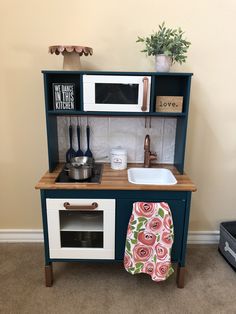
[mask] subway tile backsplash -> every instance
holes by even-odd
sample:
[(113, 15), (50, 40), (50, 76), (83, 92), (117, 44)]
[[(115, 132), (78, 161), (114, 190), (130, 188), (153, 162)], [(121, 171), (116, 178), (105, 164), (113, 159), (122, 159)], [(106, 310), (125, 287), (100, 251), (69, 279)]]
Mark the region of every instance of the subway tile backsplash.
[(157, 153), (157, 163), (173, 163), (174, 159), (176, 124), (176, 118), (166, 118), (154, 117), (150, 118), (140, 117), (87, 117), (58, 117), (59, 158), (61, 162), (65, 162), (65, 156), (66, 152), (69, 147), (69, 133), (68, 129), (71, 122), (73, 129), (73, 148), (77, 151), (78, 145), (76, 127), (79, 123), (81, 130), (81, 149), (85, 152), (87, 148), (86, 135), (86, 129), (87, 123), (90, 127), (90, 148), (92, 151), (95, 159), (102, 161), (108, 161), (110, 149), (119, 145), (127, 149), (128, 155), (128, 162), (143, 163), (144, 147), (144, 139), (146, 134), (149, 134), (151, 139), (151, 151)]

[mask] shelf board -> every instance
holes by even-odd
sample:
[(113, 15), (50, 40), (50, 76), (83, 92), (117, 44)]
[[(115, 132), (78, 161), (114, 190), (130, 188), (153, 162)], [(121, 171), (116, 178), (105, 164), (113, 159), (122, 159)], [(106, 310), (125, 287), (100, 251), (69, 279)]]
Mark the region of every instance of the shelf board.
[(78, 115), (83, 116), (81, 115), (92, 116), (140, 116), (147, 116), (166, 117), (185, 117), (187, 113), (181, 112), (183, 113), (173, 112), (152, 112), (146, 113), (138, 112), (96, 112), (90, 111), (92, 112), (79, 111), (73, 110), (75, 111), (67, 111), (59, 110), (55, 111), (53, 110), (49, 110), (46, 112), (50, 115), (63, 116), (69, 116)]
[(86, 218), (81, 215), (77, 217), (76, 218), (73, 214), (72, 216), (65, 216), (61, 218), (61, 224), (60, 231), (80, 231), (99, 232), (104, 232), (103, 223), (103, 218), (102, 216), (92, 217)]
[(190, 77), (194, 74), (193, 73), (187, 72), (157, 72), (155, 71), (143, 72), (129, 71), (131, 72), (125, 71), (104, 71), (84, 70), (80, 71), (60, 70), (41, 70), (42, 73), (47, 75), (48, 74), (54, 75), (54, 74), (58, 75), (59, 74), (67, 76), (70, 75), (85, 75), (83, 74), (92, 75), (139, 75), (143, 76), (148, 75), (156, 76), (158, 77), (162, 76), (173, 77), (181, 77), (183, 76)]

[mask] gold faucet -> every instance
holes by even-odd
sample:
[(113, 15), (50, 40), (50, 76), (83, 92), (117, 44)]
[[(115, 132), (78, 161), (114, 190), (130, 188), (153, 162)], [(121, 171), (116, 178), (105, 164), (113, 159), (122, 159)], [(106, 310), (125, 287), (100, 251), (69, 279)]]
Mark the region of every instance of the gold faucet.
[(145, 168), (149, 168), (150, 166), (150, 164), (152, 160), (156, 160), (157, 159), (157, 155), (156, 153), (152, 153), (150, 150), (150, 136), (148, 135), (145, 136), (144, 145), (144, 166)]

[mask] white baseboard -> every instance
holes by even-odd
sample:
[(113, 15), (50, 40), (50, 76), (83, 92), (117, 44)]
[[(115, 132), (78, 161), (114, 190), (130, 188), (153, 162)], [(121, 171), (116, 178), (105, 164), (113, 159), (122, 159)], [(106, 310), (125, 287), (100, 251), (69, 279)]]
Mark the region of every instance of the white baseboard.
[[(40, 229), (0, 229), (0, 242), (15, 242), (13, 243), (20, 242), (43, 242), (43, 231)], [(219, 231), (189, 231), (188, 236), (188, 244), (215, 244), (219, 242)]]
[(219, 243), (219, 231), (189, 231), (188, 236), (188, 244), (214, 244)]
[(40, 229), (0, 229), (0, 242), (43, 242), (43, 231)]

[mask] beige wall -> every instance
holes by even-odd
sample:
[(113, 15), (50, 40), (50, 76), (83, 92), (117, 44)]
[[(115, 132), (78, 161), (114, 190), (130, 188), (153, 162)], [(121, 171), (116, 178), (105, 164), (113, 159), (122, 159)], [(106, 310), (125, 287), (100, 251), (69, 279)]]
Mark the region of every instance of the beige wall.
[(79, 44), (94, 47), (94, 56), (82, 59), (84, 68), (104, 70), (124, 70), (145, 71), (153, 70), (153, 60), (140, 53), (141, 46), (135, 42), (138, 35), (147, 36), (164, 20), (169, 27), (181, 26), (192, 45), (189, 51), (187, 63), (182, 66), (175, 66), (173, 70), (190, 72), (194, 72), (186, 156), (186, 170), (198, 187), (198, 192), (193, 194), (190, 230), (217, 230), (220, 220), (235, 219), (236, 205), (235, 181), (236, 173), (236, 131), (235, 76), (236, 26), (236, 3), (232, 0), (189, 1), (185, 0), (171, 1), (148, 0), (144, 1), (134, 0), (110, 0), (90, 1), (72, 0), (68, 2), (59, 0), (43, 1), (29, 0), (22, 2), (14, 0), (0, 2), (0, 35), (1, 40), (0, 81), (1, 90), (0, 113), (0, 138), (1, 142), (0, 165), (1, 169), (0, 198), (0, 229), (28, 229), (41, 228), (40, 198), (39, 192), (34, 190), (34, 185), (47, 168), (47, 156), (42, 76), (41, 69), (60, 69), (62, 64), (62, 56), (48, 55), (47, 50), (49, 45), (58, 44)]

